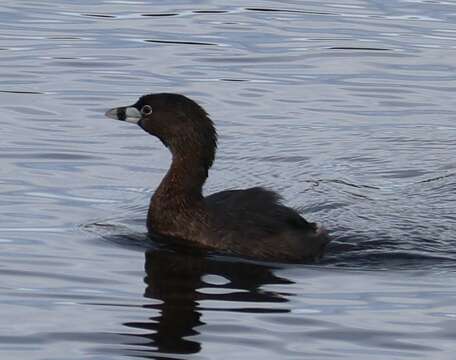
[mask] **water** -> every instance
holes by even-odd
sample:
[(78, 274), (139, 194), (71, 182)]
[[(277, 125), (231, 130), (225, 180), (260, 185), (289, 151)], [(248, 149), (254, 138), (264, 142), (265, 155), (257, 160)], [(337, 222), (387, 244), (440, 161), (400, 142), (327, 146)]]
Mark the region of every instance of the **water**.
[[(128, 358), (257, 359), (453, 359), (456, 348), (456, 230), (456, 96), (456, 8), (453, 2), (433, 1), (260, 1), (223, 3), (215, 1), (2, 1), (0, 7), (0, 97), (1, 101), (0, 190), (0, 359), (124, 359)], [(220, 136), (219, 152), (205, 192), (261, 185), (280, 191), (287, 203), (300, 208), (307, 218), (325, 223), (335, 238), (321, 264), (269, 264), (214, 256), (203, 258), (159, 248), (144, 240), (145, 213), (149, 198), (169, 165), (169, 155), (159, 142), (132, 125), (105, 119), (102, 114), (110, 107), (133, 103), (140, 94), (165, 91), (183, 93), (199, 101), (215, 120)]]

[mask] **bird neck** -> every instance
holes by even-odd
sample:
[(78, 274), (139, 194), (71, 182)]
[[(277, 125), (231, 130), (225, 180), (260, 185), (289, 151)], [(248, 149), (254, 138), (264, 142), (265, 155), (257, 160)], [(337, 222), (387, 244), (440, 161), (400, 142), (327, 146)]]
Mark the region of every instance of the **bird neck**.
[(187, 155), (173, 154), (173, 158), (172, 163), (166, 175), (161, 182), (152, 199), (151, 205), (158, 209), (163, 207), (170, 208), (174, 206), (183, 207), (189, 207), (203, 200), (202, 189), (208, 175), (208, 170), (203, 161), (199, 161), (195, 156), (196, 154)]
[(154, 232), (184, 239), (193, 239), (208, 224), (208, 214), (202, 193), (202, 189), (208, 175), (208, 171), (214, 161), (217, 144), (217, 136), (209, 118), (206, 122), (201, 121), (200, 124), (206, 124), (206, 130), (194, 132), (190, 131), (181, 133), (179, 137), (172, 137), (166, 144), (172, 154), (172, 163), (166, 175), (152, 197), (148, 213), (147, 224), (149, 232)]

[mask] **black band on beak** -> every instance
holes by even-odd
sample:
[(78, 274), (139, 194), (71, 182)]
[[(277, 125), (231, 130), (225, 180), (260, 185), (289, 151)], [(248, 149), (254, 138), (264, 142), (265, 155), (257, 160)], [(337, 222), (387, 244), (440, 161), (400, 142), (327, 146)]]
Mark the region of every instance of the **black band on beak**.
[(126, 119), (126, 111), (124, 107), (121, 107), (117, 109), (117, 118), (120, 120), (125, 121)]

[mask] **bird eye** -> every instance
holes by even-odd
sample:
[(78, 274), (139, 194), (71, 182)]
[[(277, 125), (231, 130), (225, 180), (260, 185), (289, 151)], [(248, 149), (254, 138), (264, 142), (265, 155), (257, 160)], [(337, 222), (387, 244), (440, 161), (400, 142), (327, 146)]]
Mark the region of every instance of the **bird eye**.
[(141, 112), (144, 115), (150, 115), (152, 112), (152, 107), (148, 105), (146, 105), (142, 107)]

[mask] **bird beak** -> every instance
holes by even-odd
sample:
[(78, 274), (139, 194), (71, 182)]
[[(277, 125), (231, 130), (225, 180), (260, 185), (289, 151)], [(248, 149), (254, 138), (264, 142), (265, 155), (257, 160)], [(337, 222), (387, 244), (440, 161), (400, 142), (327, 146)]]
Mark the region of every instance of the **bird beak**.
[(119, 107), (117, 108), (113, 108), (109, 110), (105, 113), (105, 116), (117, 120), (125, 121), (133, 123), (138, 124), (141, 118), (141, 112), (137, 109), (134, 107)]

